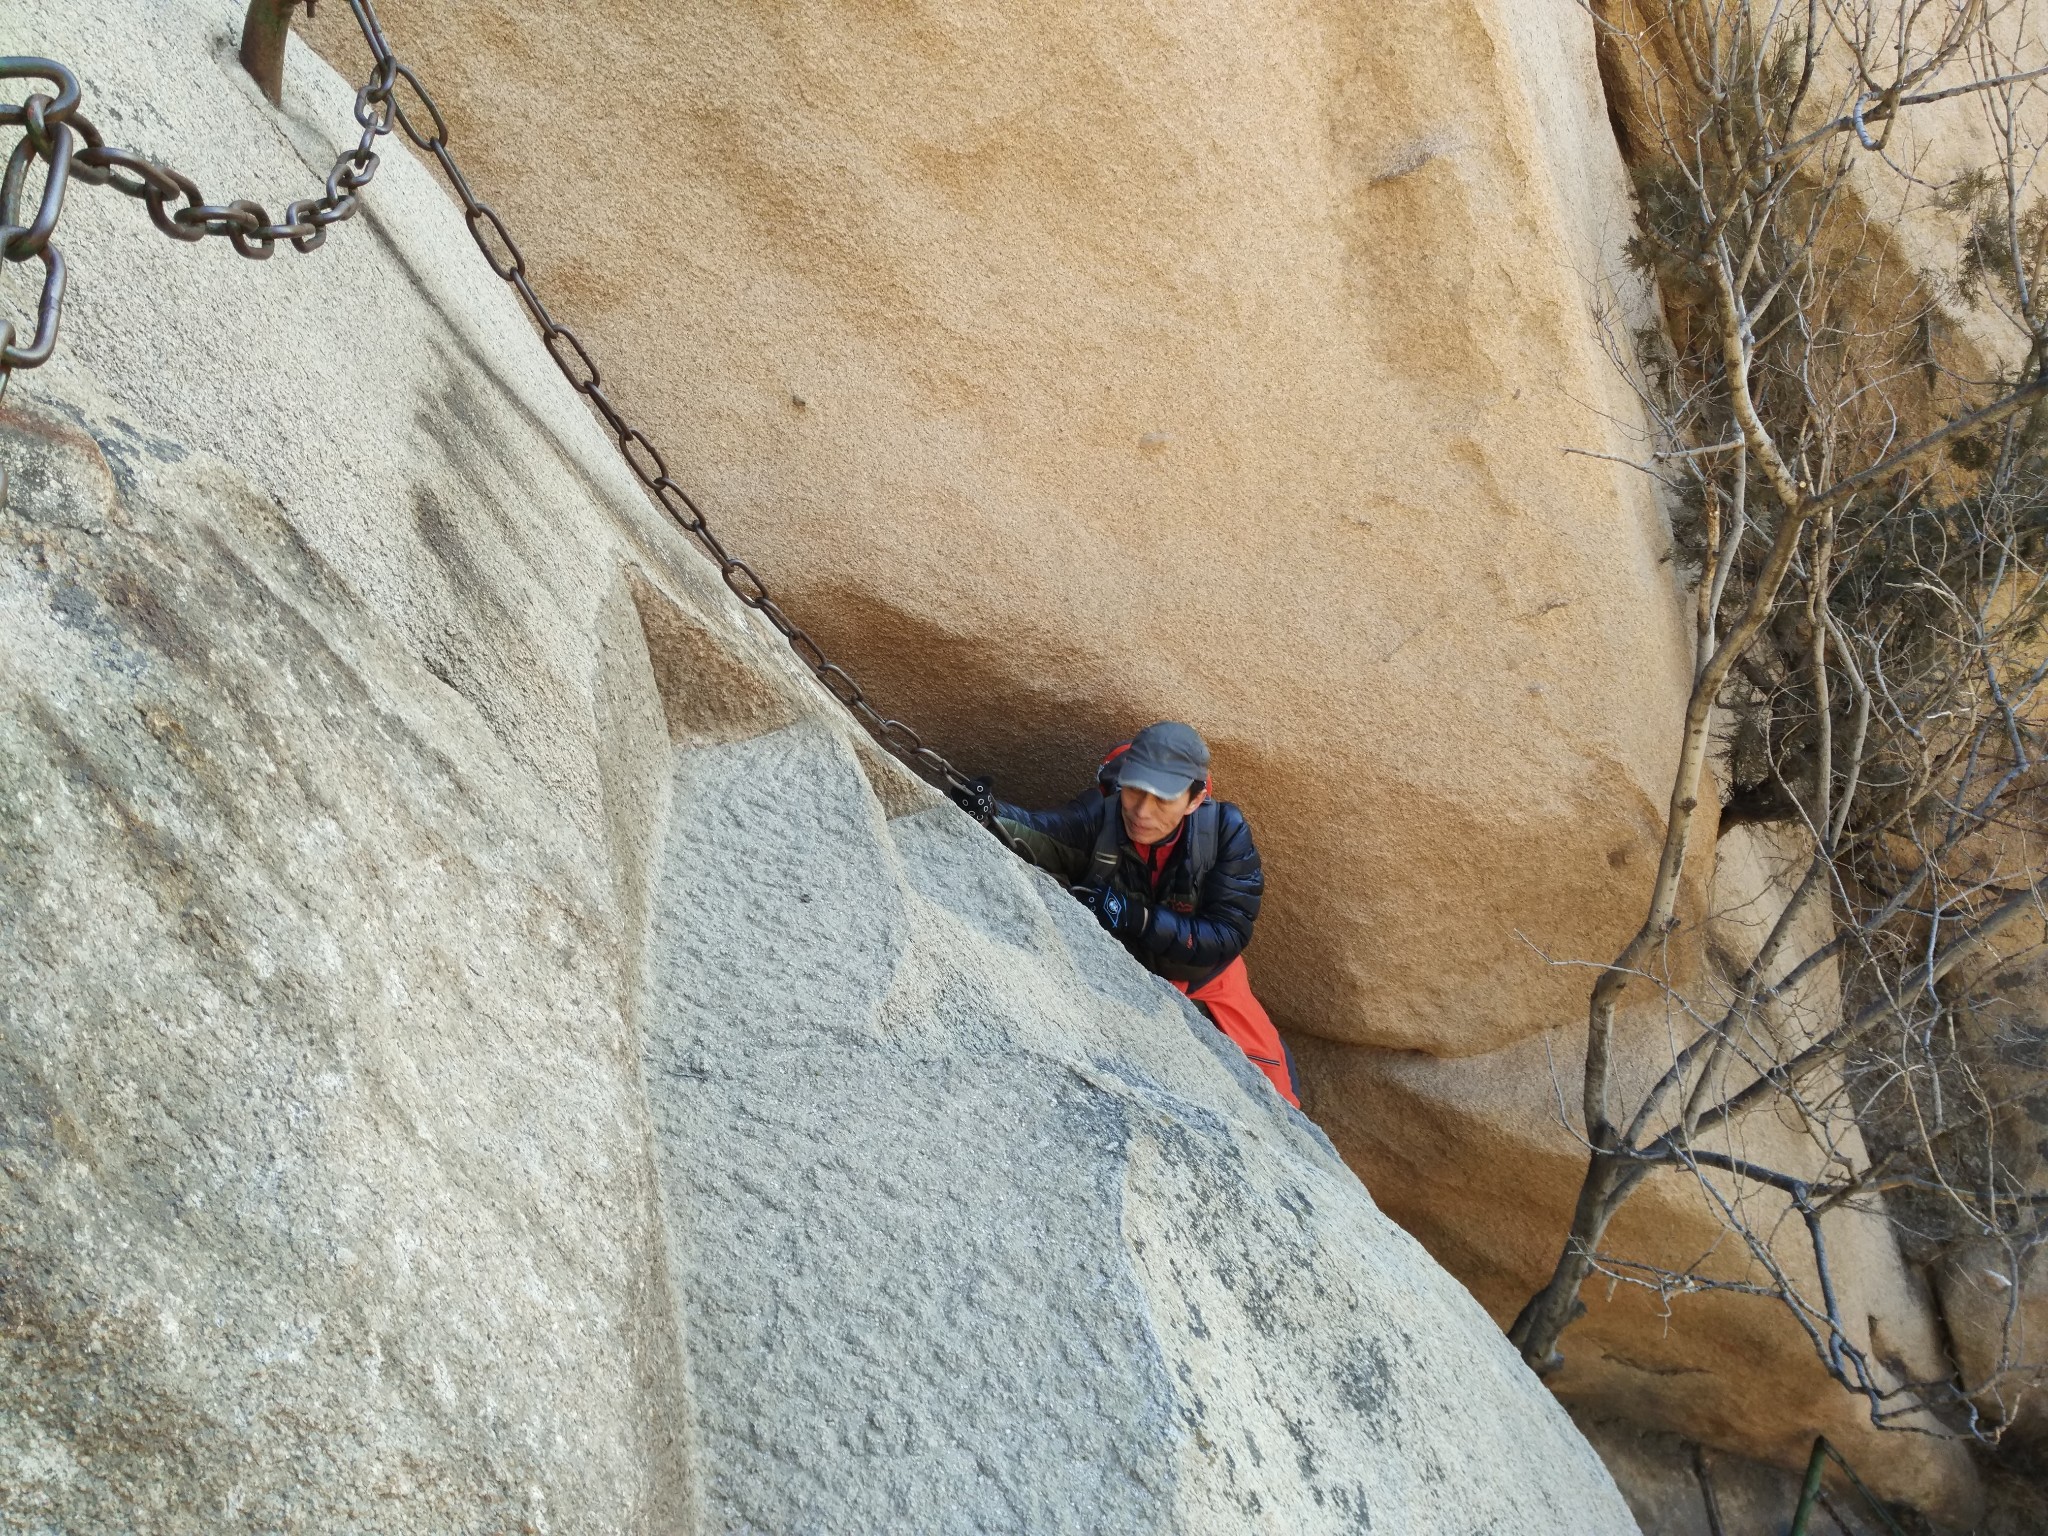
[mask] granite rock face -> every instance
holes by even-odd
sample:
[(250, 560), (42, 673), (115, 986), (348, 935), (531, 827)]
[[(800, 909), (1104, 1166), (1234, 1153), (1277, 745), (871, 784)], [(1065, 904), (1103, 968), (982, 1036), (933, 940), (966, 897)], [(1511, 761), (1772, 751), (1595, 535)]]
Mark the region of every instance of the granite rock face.
[(1555, 1411), (1529, 1444), (1495, 1440), (1481, 1491), (1428, 1426), (1488, 1423), (1508, 1389), (1540, 1393), (1468, 1297), (1448, 1299), (1432, 1260), (1369, 1204), (1320, 1134), (1283, 1106), (1228, 1042), (1123, 957), (1064, 892), (1022, 868), (948, 807), (887, 821), (845, 741), (808, 721), (764, 738), (689, 753), (678, 763), (650, 945), (647, 1081), (672, 1229), (706, 1503), (733, 1529), (754, 1531), (849, 1530), (1281, 1532), (1366, 1530), (1629, 1529), (1591, 1453), (1573, 1445), (1566, 1478)]
[[(125, 199), (76, 187), (62, 231), (74, 278), (58, 360), (13, 383), (0, 440), (0, 1012), (0, 1513), (27, 1531), (1399, 1531), (1632, 1532), (1634, 1524), (1596, 1456), (1462, 1288), (1380, 1212), (1328, 1145), (1174, 994), (1139, 971), (1078, 910), (862, 739), (643, 499), (418, 164), (394, 146), (359, 218), (316, 255), (254, 263), (165, 241)], [(5, 3), (0, 42), (73, 63), (107, 137), (173, 161), (225, 196), (297, 196), (331, 163), (350, 92), (318, 59), (294, 49), (282, 114), (265, 107), (231, 60), (236, 4), (117, 0), (86, 14)]]

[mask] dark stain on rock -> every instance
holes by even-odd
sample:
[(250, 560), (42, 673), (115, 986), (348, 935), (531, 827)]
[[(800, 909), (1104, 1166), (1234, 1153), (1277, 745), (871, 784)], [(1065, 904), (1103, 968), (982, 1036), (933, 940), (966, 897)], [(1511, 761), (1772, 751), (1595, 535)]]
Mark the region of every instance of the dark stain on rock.
[(112, 842), (129, 866), (140, 889), (148, 895), (178, 936), (210, 969), (227, 959), (233, 943), (215, 902), (208, 899), (201, 873), (173, 835), (146, 811), (118, 764), (96, 753), (39, 699), (31, 697), (19, 705), (24, 715), (49, 744), (64, 780), (78, 790), (88, 806), (98, 806), (120, 833)]
[(198, 773), (206, 761), (182, 720), (165, 708), (157, 704), (137, 703), (134, 711), (144, 727), (170, 758), (189, 772)]
[(1297, 1222), (1304, 1224), (1314, 1213), (1315, 1207), (1306, 1192), (1295, 1186), (1287, 1186), (1277, 1192), (1276, 1199), (1280, 1206), (1296, 1218)]
[[(444, 405), (457, 422), (495, 421), (499, 411), (520, 423), (530, 444), (543, 444), (568, 477), (583, 488), (639, 553), (656, 560), (674, 560), (684, 547), (680, 534), (655, 547), (648, 542), (651, 519), (626, 516), (612, 483), (592, 476), (581, 455), (562, 440), (556, 422), (530, 408), (521, 394), (501, 379), (496, 359), (480, 350), (458, 331), (425, 338), (441, 365), (439, 373), (449, 383)], [(426, 282), (408, 252), (374, 223), (369, 228), (386, 255), (431, 308), (441, 307), (433, 286)], [(452, 454), (451, 461), (460, 469), (465, 448), (423, 415), (420, 425)], [(487, 457), (518, 484), (527, 478), (517, 467), (524, 457), (489, 451)], [(477, 434), (480, 442), (503, 441), (494, 425)], [(523, 539), (524, 527), (513, 530), (515, 540)]]
[[(358, 601), (330, 566), (268, 508), (252, 506), (266, 528), (274, 529), (287, 560), (306, 581), (303, 589), (284, 590), (216, 528), (200, 529), (210, 572), (232, 584), (211, 598), (224, 610), (238, 603), (262, 621), (249, 627), (254, 635), (272, 632), (253, 643), (252, 655), (297, 657), (291, 669), (292, 687), (313, 710), (332, 710), (376, 734), (391, 748), (434, 770), (451, 790), (466, 797), (475, 787), (454, 760), (373, 687), (352, 658), (336, 645), (332, 631), (348, 622), (341, 615), (357, 607)], [(207, 691), (227, 697), (240, 711), (240, 724), (261, 745), (272, 764), (290, 775), (309, 804), (333, 811), (332, 800), (309, 767), (304, 750), (285, 741), (280, 722), (247, 675), (222, 670), (209, 680)]]
[(107, 423), (122, 434), (126, 440), (138, 446), (158, 462), (175, 463), (184, 461), (188, 456), (187, 448), (177, 442), (147, 433), (121, 417), (110, 417)]
[(457, 530), (447, 507), (435, 490), (425, 485), (416, 485), (413, 490), (413, 521), (421, 539), (429, 552), (445, 569), (458, 587), (488, 587), (488, 582)]
[(444, 572), (454, 621), (442, 632), (423, 637), (422, 651), (434, 673), (470, 700), (489, 721), (493, 717), (492, 701), (519, 697), (549, 674), (527, 630), (525, 617), (506, 603), (503, 580), (492, 572), (458, 524), (449, 506), (432, 487), (418, 483), (413, 490), (414, 523), (421, 540)]
[(164, 1384), (160, 1349), (145, 1322), (90, 1289), (63, 1256), (7, 1243), (0, 1249), (0, 1413), (62, 1444), (80, 1474), (66, 1490), (64, 1505), (71, 1518), (95, 1511), (101, 1516), (90, 1528), (110, 1531), (153, 1529), (152, 1511), (224, 1509), (231, 1481), (243, 1464), (242, 1439)]
[(96, 597), (68, 577), (57, 577), (52, 584), (50, 607), (58, 622), (64, 626), (101, 639), (113, 638), (112, 627), (105, 621)]
[(1375, 1418), (1384, 1412), (1390, 1399), (1391, 1370), (1385, 1351), (1377, 1342), (1367, 1341), (1354, 1347), (1336, 1368), (1335, 1379), (1339, 1400), (1352, 1410), (1364, 1416)]
[(138, 465), (146, 459), (159, 463), (176, 463), (188, 456), (183, 448), (166, 440), (147, 435), (115, 417), (107, 423), (115, 431), (95, 430), (95, 437), (107, 461), (123, 499), (133, 499), (139, 487)]
[(1360, 1534), (1372, 1531), (1372, 1523), (1362, 1487), (1354, 1485), (1347, 1487), (1338, 1487), (1330, 1490), (1331, 1502), (1344, 1512), (1352, 1529)]
[(128, 571), (114, 573), (105, 585), (106, 597), (112, 609), (119, 614), (125, 630), (165, 657), (189, 665), (202, 665), (208, 660), (208, 647), (161, 601), (151, 584)]
[[(131, 500), (138, 488), (137, 466), (144, 459), (165, 464), (181, 462), (188, 457), (188, 449), (175, 442), (150, 434), (118, 416), (97, 421), (73, 403), (59, 399), (48, 399), (38, 402), (73, 425), (77, 433), (92, 445), (95, 457), (103, 462), (120, 497)], [(29, 428), (55, 439), (71, 435), (52, 430), (46, 417), (41, 423), (30, 417)], [(76, 447), (75, 441), (64, 446)]]
[(1315, 1452), (1313, 1439), (1303, 1425), (1283, 1411), (1278, 1411), (1286, 1433), (1295, 1446), (1297, 1465), (1303, 1477), (1312, 1484), (1317, 1480), (1319, 1469), (1319, 1459)]

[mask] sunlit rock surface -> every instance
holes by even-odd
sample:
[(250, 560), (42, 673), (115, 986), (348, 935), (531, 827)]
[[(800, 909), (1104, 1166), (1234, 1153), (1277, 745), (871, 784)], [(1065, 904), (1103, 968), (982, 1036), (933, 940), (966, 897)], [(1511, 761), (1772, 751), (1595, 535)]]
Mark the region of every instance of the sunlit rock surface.
[[(1594, 61), (1592, 21), (1574, 0), (1442, 0), (1399, 8), (1252, 0), (1197, 4), (673, 6), (660, 0), (386, 1), (383, 19), (421, 69), (555, 304), (603, 349), (607, 378), (818, 633), (858, 662), (882, 698), (1015, 799), (1064, 800), (1107, 746), (1159, 716), (1197, 721), (1216, 747), (1219, 785), (1251, 808), (1272, 884), (1251, 971), (1283, 1027), (1330, 1039), (1459, 1056), (1512, 1044), (1574, 1008), (1577, 980), (1538, 957), (1607, 955), (1629, 931), (1655, 857), (1689, 659), (1662, 520), (1640, 473), (1569, 448), (1636, 458), (1638, 411), (1588, 315), (1601, 302), (1622, 338), (1644, 315), (1618, 268), (1632, 212)], [(334, 5), (312, 32), (346, 74), (366, 67), (352, 20)]]

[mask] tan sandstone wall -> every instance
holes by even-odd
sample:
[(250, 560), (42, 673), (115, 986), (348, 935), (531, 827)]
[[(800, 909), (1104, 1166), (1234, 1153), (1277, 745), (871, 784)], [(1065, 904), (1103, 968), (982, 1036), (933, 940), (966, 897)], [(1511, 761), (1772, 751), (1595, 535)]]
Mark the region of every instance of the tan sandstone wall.
[[(1217, 746), (1220, 791), (1250, 808), (1272, 881), (1252, 975), (1299, 1049), (1312, 1109), (1385, 1203), (1504, 1320), (1546, 1271), (1566, 1218), (1579, 1153), (1558, 1118), (1549, 1061), (1570, 1067), (1586, 972), (1544, 962), (1608, 956), (1636, 918), (1652, 868), (1689, 658), (1660, 513), (1633, 471), (1565, 448), (1631, 456), (1638, 417), (1588, 318), (1597, 303), (1635, 324), (1647, 310), (1615, 275), (1631, 215), (1585, 13), (1567, 0), (1441, 0), (1405, 8), (1235, 3), (712, 6), (387, 0), (385, 23), (436, 90), (479, 189), (507, 213), (548, 301), (589, 338), (613, 390), (796, 614), (937, 745), (1017, 799), (1064, 797), (1105, 744), (1160, 714), (1196, 720)], [(1568, 1396), (1789, 1465), (1821, 1423), (1900, 1495), (1953, 1512), (1970, 1503), (1968, 1468), (1940, 1447), (1876, 1433), (1811, 1364), (1791, 1323), (1755, 1303), (1683, 1304), (1674, 1323), (1627, 1294), (1576, 1333)], [(1863, 1309), (1909, 1358), (1931, 1359), (1932, 1320), (1884, 1234), (1858, 1228)], [(1657, 1190), (1622, 1231), (1667, 1259), (1713, 1238), (1697, 1192)], [(327, 7), (311, 35), (347, 75), (363, 69), (347, 12)]]
[[(1197, 720), (1216, 742), (1223, 792), (1251, 806), (1273, 881), (1254, 974), (1285, 1026), (1330, 1038), (1461, 1055), (1507, 1045), (1571, 1008), (1578, 979), (1546, 973), (1531, 946), (1574, 959), (1612, 948), (1653, 850), (1685, 660), (1656, 508), (1628, 470), (1562, 449), (1628, 450), (1600, 412), (1629, 412), (1585, 316), (1629, 216), (1581, 12), (1554, 4), (1437, 5), (1390, 13), (1274, 4), (753, 8), (481, 3), (386, 6), (388, 28), (437, 89), (482, 186), (519, 229), (543, 289), (596, 343), (612, 386), (804, 619), (916, 725), (1015, 797), (1064, 797), (1118, 733), (1164, 713)], [(347, 74), (362, 66), (341, 8), (316, 34)]]

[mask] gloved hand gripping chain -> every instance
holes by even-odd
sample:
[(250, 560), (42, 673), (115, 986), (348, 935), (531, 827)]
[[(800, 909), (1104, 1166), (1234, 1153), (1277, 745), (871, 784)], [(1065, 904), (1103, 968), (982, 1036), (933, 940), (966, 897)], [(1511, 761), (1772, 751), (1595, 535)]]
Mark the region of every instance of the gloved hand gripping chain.
[(1104, 929), (1121, 938), (1135, 936), (1144, 932), (1151, 925), (1152, 905), (1142, 897), (1105, 885), (1096, 887), (1075, 887), (1073, 892), (1094, 914)]

